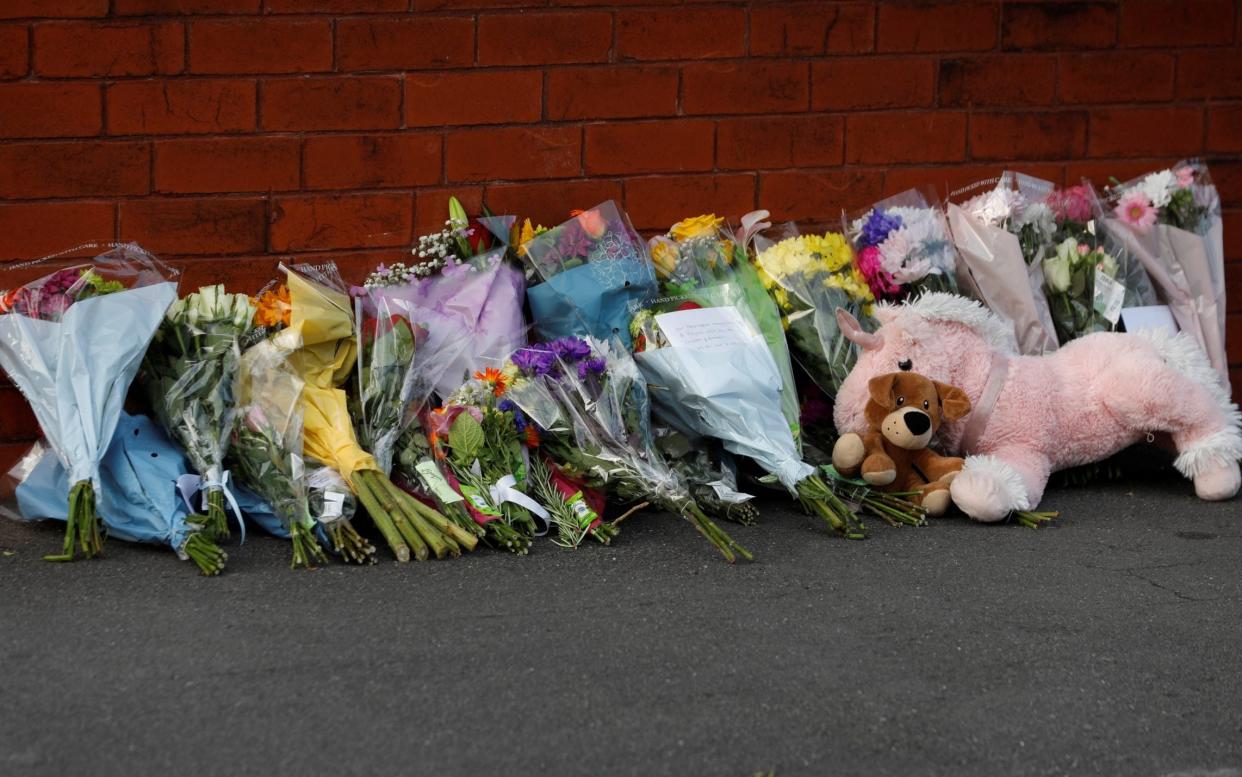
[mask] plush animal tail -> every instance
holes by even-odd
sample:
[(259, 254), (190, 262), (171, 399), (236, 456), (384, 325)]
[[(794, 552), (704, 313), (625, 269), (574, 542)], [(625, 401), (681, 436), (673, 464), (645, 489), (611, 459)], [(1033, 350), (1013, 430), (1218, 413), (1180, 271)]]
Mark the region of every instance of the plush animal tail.
[(1171, 335), (1166, 332), (1153, 330), (1141, 330), (1136, 333), (1148, 341), (1170, 368), (1202, 387), (1220, 409), (1224, 422), (1216, 429), (1208, 432), (1191, 441), (1179, 441), (1179, 454), (1173, 465), (1186, 477), (1192, 479), (1208, 470), (1235, 463), (1242, 458), (1242, 413), (1232, 401), (1227, 387), (1221, 382), (1218, 372), (1212, 367), (1206, 354), (1197, 341), (1183, 333)]

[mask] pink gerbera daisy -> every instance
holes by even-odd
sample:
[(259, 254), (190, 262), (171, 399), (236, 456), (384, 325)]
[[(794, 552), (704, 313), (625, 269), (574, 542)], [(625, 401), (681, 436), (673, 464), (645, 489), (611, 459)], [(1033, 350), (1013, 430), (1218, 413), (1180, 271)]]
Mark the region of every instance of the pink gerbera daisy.
[(1121, 221), (1129, 225), (1137, 232), (1141, 234), (1146, 234), (1155, 223), (1157, 218), (1156, 209), (1142, 192), (1132, 191), (1121, 198), (1115, 207), (1114, 212)]

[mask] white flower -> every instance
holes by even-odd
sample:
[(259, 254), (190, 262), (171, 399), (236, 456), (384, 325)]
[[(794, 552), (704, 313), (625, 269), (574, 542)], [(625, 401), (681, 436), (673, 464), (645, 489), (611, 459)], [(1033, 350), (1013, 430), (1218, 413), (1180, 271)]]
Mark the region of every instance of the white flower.
[(1055, 255), (1045, 258), (1043, 265), (1043, 271), (1046, 283), (1053, 292), (1065, 292), (1069, 288), (1071, 281), (1070, 260), (1059, 251)]
[(1023, 210), (1017, 221), (1019, 226), (1032, 225), (1044, 242), (1050, 239), (1056, 231), (1055, 216), (1050, 208), (1043, 203), (1034, 203)]
[(1177, 178), (1172, 170), (1167, 169), (1147, 175), (1136, 187), (1139, 191), (1143, 192), (1156, 208), (1165, 207), (1169, 202), (1173, 192), (1177, 186)]
[(988, 225), (999, 226), (1017, 210), (1022, 200), (1021, 196), (1018, 192), (1008, 188), (998, 186), (990, 191), (970, 199), (962, 206), (965, 211)]

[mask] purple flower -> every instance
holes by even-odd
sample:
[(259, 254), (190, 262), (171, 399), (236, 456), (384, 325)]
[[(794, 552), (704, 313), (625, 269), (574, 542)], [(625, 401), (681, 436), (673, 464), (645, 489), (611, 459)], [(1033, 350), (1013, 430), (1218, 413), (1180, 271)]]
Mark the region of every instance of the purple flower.
[(560, 255), (568, 258), (585, 257), (589, 251), (591, 244), (589, 237), (575, 220), (562, 227), (557, 238), (556, 248)]
[(550, 344), (551, 349), (558, 357), (568, 360), (577, 361), (587, 357), (591, 354), (591, 347), (584, 339), (573, 337), (565, 337), (554, 340)]
[(900, 216), (887, 214), (883, 209), (875, 208), (869, 214), (863, 225), (860, 237), (860, 245), (864, 247), (880, 245), (891, 232), (901, 228), (902, 222)]
[(542, 376), (549, 373), (555, 361), (555, 355), (549, 350), (542, 346), (530, 346), (518, 350), (511, 357), (514, 364), (525, 373)]
[(579, 362), (578, 367), (578, 373), (580, 378), (585, 379), (590, 374), (602, 374), (605, 370), (607, 366), (606, 360), (601, 357), (595, 357)]

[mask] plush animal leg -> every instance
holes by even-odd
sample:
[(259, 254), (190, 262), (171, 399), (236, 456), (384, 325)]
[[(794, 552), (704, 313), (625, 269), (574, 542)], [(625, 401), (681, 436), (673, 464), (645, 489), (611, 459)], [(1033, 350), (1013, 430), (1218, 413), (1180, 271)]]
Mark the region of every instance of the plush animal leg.
[(923, 485), (919, 490), (920, 494), (914, 498), (925, 510), (929, 516), (938, 517), (945, 514), (951, 502), (949, 483), (943, 480)]
[(832, 462), (836, 470), (845, 477), (856, 477), (866, 454), (865, 446), (861, 437), (855, 433), (847, 433), (840, 436), (834, 445), (832, 453)]
[(1182, 334), (1171, 338), (1152, 335), (1149, 339), (1159, 358), (1130, 358), (1117, 365), (1112, 374), (1112, 385), (1137, 387), (1138, 391), (1107, 391), (1103, 402), (1117, 420), (1135, 430), (1169, 432), (1179, 453), (1174, 465), (1184, 476), (1194, 481), (1196, 493), (1205, 500), (1229, 499), (1237, 494), (1242, 482), (1238, 461), (1242, 456), (1242, 418), (1197, 343)]
[(1043, 455), (1026, 449), (1014, 448), (999, 450), (990, 455), (968, 456), (961, 472), (951, 481), (950, 492), (953, 502), (970, 517), (981, 522), (995, 522), (1003, 519), (1015, 510), (1029, 510), (1040, 501), (1050, 473), (1050, 463)]

